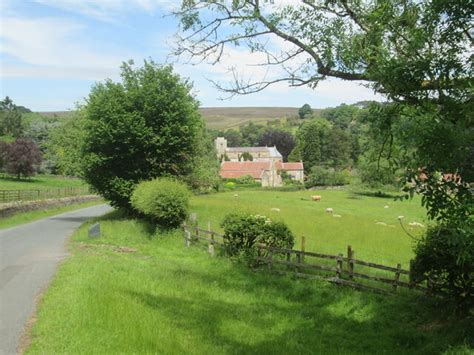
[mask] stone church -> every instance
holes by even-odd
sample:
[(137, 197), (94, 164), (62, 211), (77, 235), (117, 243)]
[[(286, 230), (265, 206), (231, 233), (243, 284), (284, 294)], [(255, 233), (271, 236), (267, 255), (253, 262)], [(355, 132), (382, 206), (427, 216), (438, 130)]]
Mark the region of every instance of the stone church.
[(223, 137), (218, 137), (215, 141), (215, 146), (217, 155), (221, 162), (220, 175), (224, 179), (235, 178), (239, 178), (245, 176), (250, 176), (261, 183), (262, 187), (277, 187), (283, 185), (281, 176), (281, 172), (284, 171), (293, 179), (302, 183), (304, 180), (304, 168), (302, 162), (284, 163), (282, 156), (275, 146), (271, 147), (227, 147), (227, 140)]

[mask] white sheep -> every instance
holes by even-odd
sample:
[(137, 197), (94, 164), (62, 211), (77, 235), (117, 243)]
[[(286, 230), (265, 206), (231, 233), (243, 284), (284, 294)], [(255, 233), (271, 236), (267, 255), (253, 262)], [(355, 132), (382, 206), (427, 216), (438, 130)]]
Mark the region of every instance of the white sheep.
[(333, 213), (333, 208), (327, 208), (324, 210), (328, 213)]
[(412, 222), (408, 224), (411, 226), (416, 227), (423, 227), (421, 228), (425, 227), (423, 224), (416, 222)]
[(271, 208), (271, 212), (272, 211), (280, 212), (280, 209), (278, 208)]

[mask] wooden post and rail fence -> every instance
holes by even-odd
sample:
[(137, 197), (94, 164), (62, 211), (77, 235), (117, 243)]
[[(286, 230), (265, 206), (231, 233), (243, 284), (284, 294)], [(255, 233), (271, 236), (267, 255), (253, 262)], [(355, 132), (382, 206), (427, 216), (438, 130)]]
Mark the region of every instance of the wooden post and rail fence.
[[(259, 266), (265, 266), (268, 271), (280, 274), (290, 274), (298, 277), (310, 279), (320, 279), (341, 285), (346, 285), (356, 288), (369, 290), (385, 294), (396, 291), (401, 287), (427, 292), (429, 288), (421, 284), (415, 284), (410, 281), (410, 270), (402, 269), (400, 263), (394, 267), (366, 261), (355, 258), (355, 251), (348, 245), (346, 257), (341, 253), (335, 255), (306, 251), (306, 238), (302, 237), (300, 250), (273, 247), (263, 244), (258, 245), (259, 252), (255, 260)], [(185, 244), (188, 247), (200, 241), (208, 242), (208, 253), (214, 256), (216, 247), (225, 248), (224, 235), (211, 230), (210, 222), (207, 229), (198, 228), (196, 221), (191, 221), (191, 224), (183, 224)]]
[(25, 201), (42, 200), (52, 198), (56, 198), (77, 196), (86, 195), (91, 193), (89, 187), (62, 187), (60, 188), (37, 189), (21, 190), (0, 190), (0, 203), (5, 203), (19, 201)]

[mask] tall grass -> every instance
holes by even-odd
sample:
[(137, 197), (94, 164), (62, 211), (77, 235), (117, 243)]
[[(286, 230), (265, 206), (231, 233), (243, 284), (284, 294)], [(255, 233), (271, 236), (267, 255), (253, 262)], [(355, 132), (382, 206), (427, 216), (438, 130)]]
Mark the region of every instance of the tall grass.
[(98, 239), (88, 239), (86, 225), (73, 236), (70, 247), (73, 256), (62, 265), (39, 307), (38, 318), (31, 335), (32, 343), (26, 353), (33, 354), (81, 353), (88, 354), (141, 353), (238, 354), (381, 354), (433, 354), (447, 350), (468, 352), (473, 333), (467, 321), (456, 322), (432, 300), (413, 295), (396, 297), (384, 297), (313, 281), (298, 280), (254, 272), (223, 257), (211, 258), (198, 247), (184, 248), (181, 232), (162, 233), (139, 221), (123, 219), (116, 213), (101, 219), (102, 236)]

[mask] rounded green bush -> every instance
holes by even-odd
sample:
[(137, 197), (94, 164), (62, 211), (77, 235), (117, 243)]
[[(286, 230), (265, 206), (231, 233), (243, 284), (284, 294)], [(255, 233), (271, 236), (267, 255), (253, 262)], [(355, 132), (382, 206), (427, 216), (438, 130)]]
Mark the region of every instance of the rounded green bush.
[(135, 189), (131, 198), (131, 203), (134, 209), (143, 214), (153, 222), (165, 228), (174, 228), (179, 227), (182, 222), (187, 218), (189, 207), (189, 198), (190, 194), (188, 188), (181, 182), (168, 178), (159, 178), (149, 181), (141, 182)]
[(220, 225), (224, 230), (224, 243), (228, 254), (232, 256), (242, 255), (251, 259), (257, 256), (264, 256), (258, 247), (259, 242), (271, 247), (293, 249), (295, 239), (293, 234), (284, 222), (271, 220), (265, 216), (260, 215), (242, 214), (231, 213), (226, 216)]

